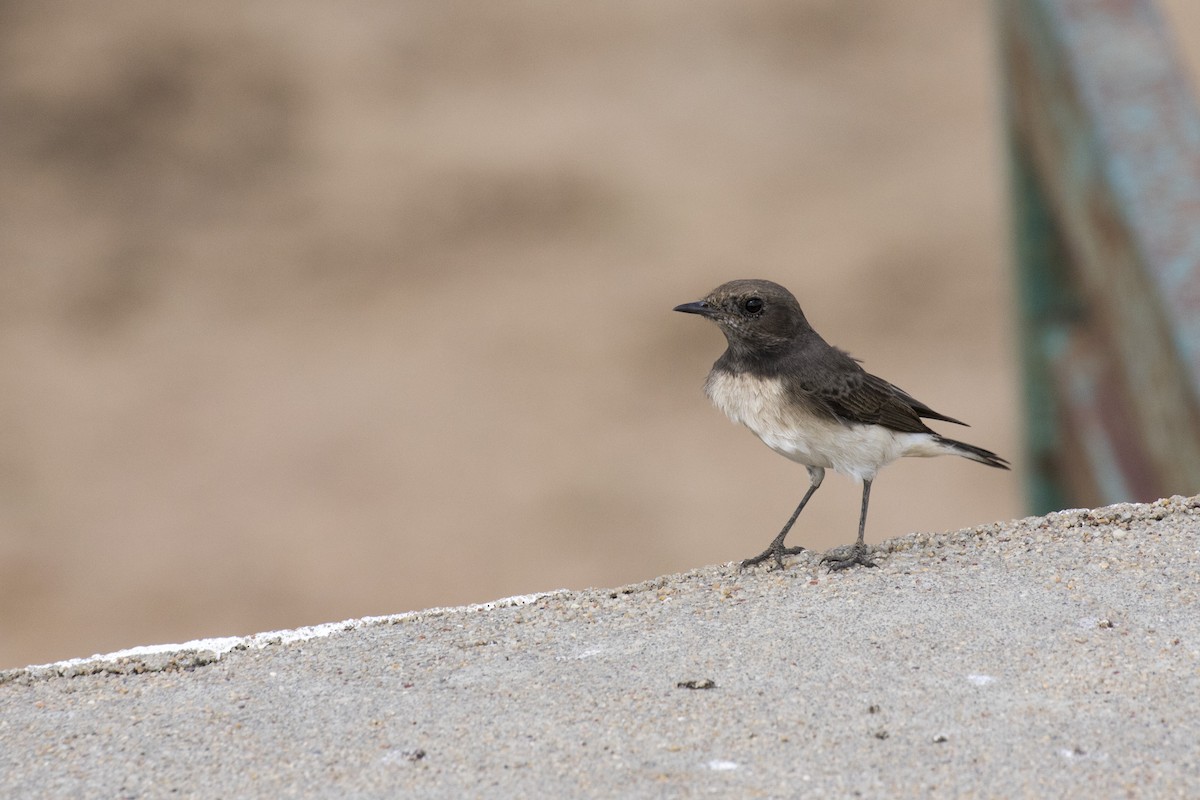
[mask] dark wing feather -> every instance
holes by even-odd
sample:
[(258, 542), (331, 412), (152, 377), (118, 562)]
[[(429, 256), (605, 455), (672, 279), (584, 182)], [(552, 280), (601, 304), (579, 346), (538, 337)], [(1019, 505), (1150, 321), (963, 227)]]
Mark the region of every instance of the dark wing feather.
[(904, 401), (908, 403), (915, 413), (921, 418), (934, 419), (968, 427), (968, 424), (957, 419), (943, 414), (934, 410), (925, 404), (913, 397), (903, 390), (893, 385), (889, 384), (894, 392), (896, 392)]
[(837, 415), (849, 421), (870, 424), (877, 424), (896, 431), (917, 433), (930, 431), (912, 407), (893, 391), (889, 383), (866, 372), (861, 372), (857, 375), (846, 375), (835, 392), (826, 393), (823, 399)]
[(916, 433), (933, 432), (920, 418), (938, 419), (959, 424), (963, 423), (935, 411), (885, 380), (867, 372), (847, 354), (834, 348), (823, 349), (815, 355), (799, 358), (788, 372), (786, 379), (791, 393), (811, 407), (819, 409), (846, 423), (877, 424), (896, 431)]

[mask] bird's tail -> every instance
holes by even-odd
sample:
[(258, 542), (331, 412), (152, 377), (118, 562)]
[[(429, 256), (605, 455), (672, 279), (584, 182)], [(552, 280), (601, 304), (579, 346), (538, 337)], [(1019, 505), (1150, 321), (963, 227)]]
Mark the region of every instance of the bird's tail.
[(988, 450), (970, 444), (944, 437), (938, 435), (937, 439), (939, 443), (948, 447), (956, 454), (980, 463), (993, 467), (1004, 469), (1010, 468), (1007, 460)]

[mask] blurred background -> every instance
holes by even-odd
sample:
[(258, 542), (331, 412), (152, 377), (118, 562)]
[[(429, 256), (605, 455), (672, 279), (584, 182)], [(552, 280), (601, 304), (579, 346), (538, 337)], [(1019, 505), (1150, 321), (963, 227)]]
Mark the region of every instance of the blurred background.
[[(767, 277), (791, 287), (822, 335), (935, 408), (973, 424), (960, 437), (1014, 459), (1013, 474), (955, 459), (905, 460), (884, 471), (873, 494), (868, 540), (1021, 516), (1018, 393), (993, 33), (988, 2), (788, 0), (562, 3), (227, 1), (192, 3), (9, 1), (0, 4), (0, 668), (144, 644), (261, 631), (565, 587), (612, 586), (757, 554), (777, 532), (808, 484), (804, 469), (775, 455), (708, 405), (700, 387), (725, 343), (715, 326), (670, 311), (732, 277)], [(830, 476), (789, 539), (821, 549), (853, 540), (861, 489), (843, 476)], [(1179, 0), (1167, 9), (1200, 32), (1200, 12)]]

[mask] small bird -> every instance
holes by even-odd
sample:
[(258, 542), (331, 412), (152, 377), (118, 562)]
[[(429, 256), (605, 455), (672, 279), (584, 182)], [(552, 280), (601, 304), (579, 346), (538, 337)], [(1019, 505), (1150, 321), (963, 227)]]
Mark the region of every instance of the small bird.
[(1008, 462), (991, 451), (937, 434), (923, 422), (925, 418), (963, 425), (961, 421), (939, 413), (892, 384), (865, 371), (853, 357), (827, 343), (810, 325), (794, 295), (784, 287), (768, 280), (735, 280), (721, 285), (702, 300), (675, 306), (674, 311), (701, 315), (715, 322), (725, 335), (728, 346), (708, 375), (704, 390), (711, 401), (733, 421), (745, 425), (770, 449), (807, 467), (811, 484), (789, 520), (764, 552), (741, 563), (744, 569), (772, 558), (781, 570), (784, 556), (801, 552), (803, 547), (784, 547), (784, 540), (799, 515), (822, 482), (828, 468), (862, 481), (863, 490), (857, 540), (851, 548), (837, 548), (821, 559), (833, 570), (859, 565), (875, 567), (863, 540), (871, 486), (880, 468), (904, 456), (958, 455), (995, 468), (1009, 469)]

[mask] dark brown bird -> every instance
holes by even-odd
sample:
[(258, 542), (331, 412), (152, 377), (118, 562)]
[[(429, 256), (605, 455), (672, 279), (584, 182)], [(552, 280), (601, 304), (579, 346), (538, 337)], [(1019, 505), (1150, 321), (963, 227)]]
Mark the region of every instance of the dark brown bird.
[(784, 539), (804, 507), (821, 483), (828, 468), (863, 481), (862, 503), (856, 543), (843, 553), (829, 553), (822, 559), (834, 570), (856, 565), (874, 566), (863, 541), (871, 484), (882, 467), (904, 456), (958, 455), (992, 467), (1008, 469), (1008, 461), (985, 449), (942, 436), (927, 426), (923, 419), (966, 424), (938, 412), (887, 381), (865, 371), (853, 357), (827, 343), (809, 324), (795, 297), (786, 288), (767, 280), (736, 280), (721, 285), (702, 300), (677, 306), (675, 311), (701, 315), (715, 322), (725, 335), (728, 347), (707, 376), (705, 391), (710, 400), (731, 419), (746, 426), (771, 449), (807, 467), (811, 484), (792, 516), (764, 552), (741, 563), (744, 568), (772, 558), (781, 569), (784, 556), (802, 551), (803, 547), (784, 547)]

